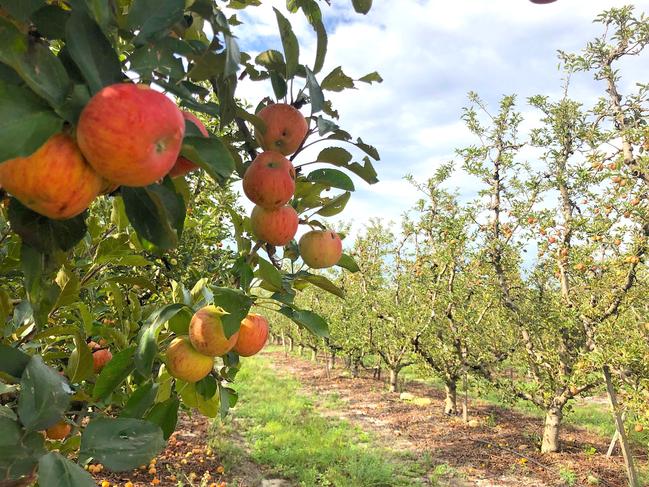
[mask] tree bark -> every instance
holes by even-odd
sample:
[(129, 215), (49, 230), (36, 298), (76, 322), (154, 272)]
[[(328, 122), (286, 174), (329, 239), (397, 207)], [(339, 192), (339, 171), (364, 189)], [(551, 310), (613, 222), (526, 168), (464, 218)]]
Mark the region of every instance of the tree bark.
[(288, 345), (288, 350), (291, 354), (293, 352), (294, 348), (294, 342), (293, 338), (289, 336), (288, 339), (289, 347)]
[(559, 451), (560, 443), (559, 436), (560, 438), (560, 430), (563, 414), (562, 407), (552, 406), (546, 410), (546, 414), (542, 444), (541, 449), (541, 453), (554, 453)]
[(390, 392), (398, 392), (398, 379), (399, 369), (395, 368), (391, 368), (390, 370), (389, 387)]
[(629, 487), (640, 487), (640, 483), (634, 463), (632, 452), (628, 442), (623, 420), (619, 411), (616, 393), (613, 384), (610, 371), (608, 365), (603, 365), (603, 372), (606, 383), (607, 391), (616, 426), (616, 429), (626, 468)]
[(304, 354), (304, 347), (303, 345), (299, 345), (298, 348), (298, 353), (301, 358)]
[(360, 359), (354, 359), (352, 363), (351, 373), (352, 377), (353, 378), (357, 378), (359, 377), (360, 367)]
[(316, 349), (312, 349), (311, 352), (311, 361), (316, 362), (317, 360), (317, 351)]
[(445, 392), (446, 394), (444, 408), (444, 414), (451, 416), (455, 416), (457, 413), (457, 383), (456, 379), (450, 379), (445, 382)]
[(468, 374), (464, 373), (463, 378), (463, 388), (462, 413), (463, 422), (468, 423), (468, 386), (467, 375)]
[(327, 366), (330, 370), (334, 369), (335, 368), (335, 364), (336, 356), (335, 352), (331, 352), (328, 357)]

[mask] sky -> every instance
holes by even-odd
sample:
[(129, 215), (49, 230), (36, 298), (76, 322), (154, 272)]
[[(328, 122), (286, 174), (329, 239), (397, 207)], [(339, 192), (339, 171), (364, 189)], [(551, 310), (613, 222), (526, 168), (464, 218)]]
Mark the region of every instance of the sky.
[[(527, 117), (522, 129), (533, 127), (539, 117), (524, 103), (529, 96), (541, 94), (556, 98), (561, 97), (563, 73), (558, 69), (557, 49), (576, 53), (590, 40), (601, 34), (601, 25), (591, 22), (603, 10), (632, 3), (638, 12), (649, 12), (649, 0), (624, 1), (612, 0), (559, 0), (552, 4), (537, 5), (525, 0), (376, 0), (370, 13), (364, 16), (353, 12), (350, 0), (331, 0), (332, 6), (320, 1), (329, 36), (327, 59), (319, 80), (338, 65), (354, 79), (377, 70), (384, 80), (381, 84), (356, 83), (359, 89), (337, 93), (325, 92), (340, 113), (340, 127), (378, 148), (382, 159), (375, 165), (380, 182), (372, 186), (354, 177), (356, 190), (340, 218), (352, 223), (352, 234), (360, 231), (369, 218), (378, 217), (395, 222), (417, 201), (418, 195), (403, 178), (407, 173), (424, 182), (442, 163), (455, 159), (454, 149), (476, 142), (460, 120), (468, 91), (475, 91), (495, 110), (502, 95), (517, 93), (520, 111)], [(300, 42), (300, 62), (312, 65), (315, 54), (315, 35), (301, 13), (291, 15), (285, 10), (285, 0), (262, 0), (262, 6), (247, 9), (237, 16), (244, 23), (235, 29), (242, 49), (255, 56), (259, 51), (271, 48), (282, 50), (272, 6), (276, 7), (288, 17)], [(576, 75), (571, 82), (571, 96), (588, 105), (603, 93), (601, 86), (587, 75)], [(253, 83), (246, 80), (238, 87), (238, 94), (255, 105), (265, 96), (273, 96), (270, 81)], [(450, 183), (465, 200), (473, 198), (477, 190), (476, 182), (464, 174), (457, 174)], [(625, 74), (622, 87), (631, 87), (637, 81), (648, 82), (649, 66), (636, 63)], [(296, 163), (307, 161), (314, 152), (304, 154)]]

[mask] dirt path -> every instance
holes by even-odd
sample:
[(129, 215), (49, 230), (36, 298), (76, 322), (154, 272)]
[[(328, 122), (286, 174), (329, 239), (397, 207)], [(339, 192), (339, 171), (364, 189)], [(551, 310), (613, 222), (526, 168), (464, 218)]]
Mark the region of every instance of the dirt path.
[[(407, 450), (418, 453), (429, 452), (437, 463), (445, 463), (463, 473), (462, 480), (453, 481), (452, 485), (490, 487), (550, 487), (566, 485), (596, 485), (622, 487), (626, 485), (622, 457), (605, 458), (604, 454), (609, 441), (587, 431), (568, 426), (562, 432), (563, 452), (546, 456), (538, 453), (539, 436), (543, 430), (541, 420), (506, 409), (486, 404), (471, 404), (473, 424), (469, 427), (459, 419), (446, 417), (443, 413), (443, 392), (418, 382), (409, 384), (408, 391), (418, 397), (431, 399), (430, 405), (420, 406), (401, 400), (398, 394), (390, 394), (383, 383), (366, 376), (354, 380), (341, 368), (334, 369), (328, 379), (322, 364), (274, 352), (267, 352), (277, 372), (291, 374), (302, 382), (306, 391), (321, 397), (334, 394), (339, 397), (340, 407), (324, 410), (324, 414), (346, 419), (378, 435), (386, 445), (400, 451)], [(646, 452), (637, 451), (642, 463), (646, 464)]]

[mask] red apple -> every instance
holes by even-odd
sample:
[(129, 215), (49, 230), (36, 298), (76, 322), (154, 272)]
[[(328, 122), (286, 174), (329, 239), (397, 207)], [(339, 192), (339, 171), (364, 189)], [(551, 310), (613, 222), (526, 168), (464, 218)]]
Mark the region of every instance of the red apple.
[[(169, 173), (169, 177), (177, 177), (182, 176), (200, 167), (183, 156), (179, 156), (175, 164)], [(209, 137), (209, 133), (204, 125), (196, 116), (191, 113), (186, 111), (182, 111), (183, 117), (196, 125), (201, 134), (205, 137)]]
[(293, 196), (295, 189), (295, 171), (291, 162), (278, 152), (267, 151), (258, 155), (245, 173), (243, 180), (243, 190), (247, 197), (254, 203), (267, 209), (275, 209), (285, 205)]
[(175, 104), (163, 94), (143, 85), (124, 83), (107, 86), (93, 96), (82, 112), (77, 127), (77, 140), (82, 153), (97, 172), (106, 179), (118, 185), (133, 186), (146, 186), (155, 182), (164, 177), (175, 164), (181, 148), (185, 127), (185, 122), (181, 112)]
[(92, 353), (93, 359), (93, 367), (95, 373), (99, 373), (104, 367), (112, 358), (112, 353), (107, 349), (101, 349), (96, 351)]
[(303, 235), (299, 242), (299, 248), (300, 254), (304, 262), (310, 267), (315, 269), (331, 267), (339, 261), (342, 254), (342, 243), (340, 238), (335, 232), (331, 231), (313, 230)]
[(35, 152), (29, 156), (16, 158), (0, 163), (0, 185), (24, 205), (36, 212), (53, 219), (68, 219), (82, 213), (91, 203), (99, 193), (103, 186), (103, 180), (84, 159), (79, 149), (70, 136), (60, 133), (52, 136)]
[(247, 357), (257, 354), (265, 345), (269, 334), (269, 326), (266, 318), (258, 314), (250, 313), (242, 320), (237, 341), (233, 351), (237, 352), (240, 356)]
[(289, 243), (293, 238), (297, 231), (299, 218), (297, 212), (290, 206), (285, 206), (272, 210), (267, 210), (257, 204), (253, 209), (251, 215), (251, 224), (253, 233), (258, 240), (262, 240), (270, 244), (277, 246), (283, 246)]
[(256, 131), (256, 136), (257, 140), (264, 150), (276, 151), (284, 155), (289, 155), (295, 152), (299, 147), (306, 135), (308, 130), (308, 125), (304, 117), (297, 109), (292, 106), (287, 104), (280, 103), (268, 105), (258, 112), (257, 116), (265, 122), (266, 128), (265, 132)]
[(215, 306), (205, 306), (196, 312), (191, 319), (189, 327), (189, 338), (193, 347), (201, 354), (212, 357), (224, 355), (233, 348), (237, 340), (238, 332), (233, 335), (229, 338), (226, 338), (221, 318), (225, 313), (222, 309)]
[(198, 352), (192, 345), (187, 337), (176, 337), (170, 344), (166, 352), (166, 365), (169, 372), (172, 376), (190, 383), (196, 382), (204, 378), (212, 371), (214, 363), (214, 359)]

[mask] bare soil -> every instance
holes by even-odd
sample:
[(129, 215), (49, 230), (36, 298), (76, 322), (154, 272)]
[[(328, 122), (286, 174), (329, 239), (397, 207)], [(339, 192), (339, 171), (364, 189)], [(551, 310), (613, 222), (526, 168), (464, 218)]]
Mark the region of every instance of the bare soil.
[[(436, 388), (417, 382), (409, 382), (407, 391), (418, 397), (429, 398), (431, 405), (421, 406), (401, 400), (398, 393), (389, 393), (385, 383), (372, 378), (372, 373), (363, 371), (360, 378), (354, 378), (341, 366), (332, 370), (328, 378), (323, 361), (318, 363), (277, 352), (269, 352), (274, 367), (281, 373), (288, 373), (300, 380), (307, 391), (322, 396), (335, 393), (343, 405), (327, 414), (346, 419), (379, 436), (387, 447), (419, 453), (428, 452), (436, 463), (446, 463), (462, 472), (463, 480), (452, 481), (453, 485), (472, 485), (484, 487), (505, 487), (516, 486), (543, 487), (568, 485), (566, 478), (570, 471), (576, 475), (575, 485), (597, 485), (620, 487), (627, 486), (623, 461), (620, 455), (606, 458), (605, 454), (610, 440), (586, 430), (567, 425), (562, 429), (562, 449), (560, 453), (542, 455), (539, 451), (543, 420), (487, 403), (475, 402), (469, 404), (471, 421), (468, 425), (458, 417), (448, 417), (443, 412), (444, 393)], [(634, 453), (643, 467), (647, 462), (646, 450), (639, 450)]]
[[(320, 398), (321, 414), (346, 420), (376, 435), (385, 448), (432, 457), (435, 464), (448, 464), (460, 473), (447, 481), (451, 486), (506, 487), (550, 487), (574, 485), (622, 487), (626, 485), (622, 456), (604, 457), (609, 440), (588, 431), (567, 425), (562, 432), (562, 452), (543, 456), (538, 451), (542, 425), (542, 420), (504, 408), (476, 401), (469, 405), (471, 422), (467, 425), (458, 417), (450, 417), (443, 414), (444, 393), (430, 385), (409, 381), (407, 391), (418, 397), (431, 399), (429, 405), (420, 406), (400, 399), (399, 394), (388, 392), (386, 383), (372, 378), (371, 372), (362, 371), (360, 378), (353, 378), (340, 364), (327, 375), (323, 361), (314, 362), (277, 351), (264, 352), (278, 373), (292, 376), (302, 383), (305, 392)], [(234, 472), (220, 472), (219, 452), (210, 450), (208, 443), (210, 419), (197, 415), (189, 416), (182, 414), (178, 427), (167, 447), (157, 458), (154, 473), (148, 467), (116, 475), (105, 471), (94, 475), (100, 484), (103, 479), (119, 487), (130, 481), (136, 487), (148, 485), (176, 486), (180, 480), (186, 485), (228, 486), (265, 487), (290, 485), (287, 481), (266, 478), (263, 467), (245, 459)], [(638, 450), (635, 455), (643, 467), (647, 464), (646, 451)], [(324, 407), (326, 398), (336, 397), (336, 408)], [(566, 471), (576, 474), (576, 483), (567, 483)], [(240, 438), (231, 438), (237, 443), (245, 450), (245, 442)]]

